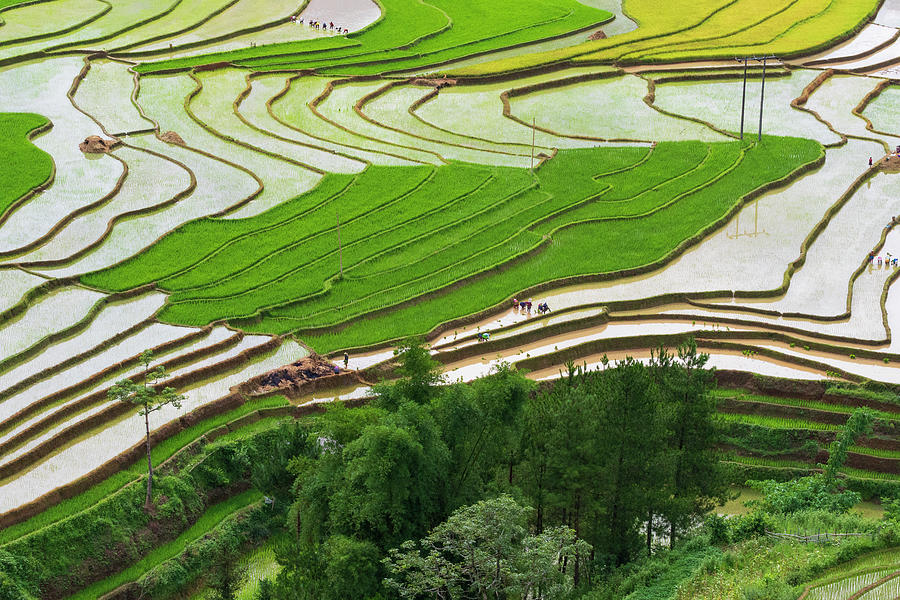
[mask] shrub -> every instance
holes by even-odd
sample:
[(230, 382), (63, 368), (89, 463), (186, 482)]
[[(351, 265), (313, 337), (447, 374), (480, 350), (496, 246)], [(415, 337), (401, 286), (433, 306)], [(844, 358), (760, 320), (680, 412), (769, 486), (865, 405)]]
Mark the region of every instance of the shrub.
[(727, 544), (730, 540), (730, 533), (728, 524), (725, 518), (715, 513), (711, 513), (705, 518), (704, 527), (706, 533), (709, 537), (709, 543), (713, 545), (718, 545)]
[(752, 583), (744, 587), (742, 591), (742, 596), (744, 600), (795, 600), (796, 595), (792, 587), (783, 580), (772, 576), (766, 576), (762, 583)]
[(777, 482), (772, 480), (747, 482), (750, 487), (763, 493), (764, 499), (751, 502), (766, 514), (789, 514), (807, 510), (820, 510), (840, 514), (845, 513), (862, 500), (860, 494), (852, 491), (836, 491), (821, 473), (784, 482)]

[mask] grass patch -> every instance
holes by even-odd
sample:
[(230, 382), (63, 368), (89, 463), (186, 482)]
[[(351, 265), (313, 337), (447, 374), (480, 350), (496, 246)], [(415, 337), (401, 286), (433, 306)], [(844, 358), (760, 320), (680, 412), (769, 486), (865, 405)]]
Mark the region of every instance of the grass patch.
[(29, 113), (0, 113), (0, 153), (3, 157), (3, 163), (0, 167), (0, 217), (4, 214), (15, 202), (34, 188), (45, 182), (53, 173), (53, 161), (50, 155), (41, 150), (29, 140), (29, 134), (39, 128), (46, 126), (50, 122), (47, 118), (40, 115)]

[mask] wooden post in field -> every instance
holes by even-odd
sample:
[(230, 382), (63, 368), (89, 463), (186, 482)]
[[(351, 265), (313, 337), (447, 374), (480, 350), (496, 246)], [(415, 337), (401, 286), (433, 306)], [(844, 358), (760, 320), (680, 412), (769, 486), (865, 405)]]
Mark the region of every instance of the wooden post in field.
[[(744, 65), (743, 80), (742, 99), (741, 110), (740, 133), (740, 139), (743, 139), (744, 124), (745, 116), (746, 88), (747, 78), (748, 58), (743, 58)], [(739, 61), (742, 59), (735, 59)]]
[(759, 127), (758, 134), (758, 144), (761, 140), (762, 131), (763, 113), (764, 103), (765, 83), (767, 60), (777, 58), (773, 55), (768, 55), (770, 56), (758, 57), (755, 59), (762, 62), (762, 77), (760, 101)]
[(531, 161), (531, 170), (533, 174), (534, 168), (534, 161), (535, 139), (535, 127), (536, 129), (535, 121), (535, 117), (533, 117), (532, 135)]
[(337, 222), (337, 232), (339, 251), (339, 257), (340, 275), (342, 279), (343, 277), (342, 252), (341, 240), (340, 235), (340, 224), (339, 213), (336, 212)]
[(767, 58), (765, 56), (762, 60), (762, 82), (761, 86), (760, 107), (759, 121), (758, 142), (761, 142), (763, 115), (764, 92), (765, 88), (766, 62)]

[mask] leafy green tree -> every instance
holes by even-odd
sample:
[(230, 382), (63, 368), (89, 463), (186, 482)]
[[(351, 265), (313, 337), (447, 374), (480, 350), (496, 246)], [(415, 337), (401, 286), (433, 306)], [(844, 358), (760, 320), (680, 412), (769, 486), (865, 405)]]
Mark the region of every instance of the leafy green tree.
[(372, 541), (383, 549), (423, 533), (445, 514), (449, 453), (432, 418), (425, 408), (410, 403), (402, 406), (398, 412), (388, 415), (381, 424), (369, 426), (359, 438), (346, 446), (343, 451), (345, 469), (342, 482), (331, 502), (333, 521), (340, 526), (340, 530)]
[(443, 383), (441, 364), (432, 357), (428, 348), (424, 346), (421, 340), (411, 338), (399, 346), (394, 352), (397, 357), (399, 364), (397, 371), (399, 379), (392, 384), (383, 384), (375, 387), (376, 398), (375, 405), (390, 410), (395, 410), (403, 401), (411, 401), (423, 405), (433, 398), (439, 384)]
[(275, 595), (274, 586), (271, 580), (267, 579), (261, 579), (254, 600), (275, 600)]
[(270, 591), (272, 597), (282, 600), (365, 600), (376, 597), (380, 589), (383, 570), (381, 563), (382, 553), (371, 543), (340, 535), (328, 537), (321, 545), (309, 545), (283, 542), (276, 546), (276, 558), (285, 568), (280, 571)]
[(169, 405), (180, 408), (185, 397), (176, 393), (175, 389), (168, 387), (158, 390), (160, 382), (168, 377), (165, 368), (161, 365), (152, 370), (150, 366), (153, 361), (153, 354), (151, 350), (145, 350), (140, 357), (140, 363), (144, 366), (142, 383), (136, 383), (128, 379), (122, 379), (110, 388), (107, 395), (109, 400), (140, 406), (139, 414), (144, 417), (146, 434), (145, 438), (148, 470), (147, 488), (145, 506), (148, 510), (152, 505), (153, 467), (151, 453), (150, 426), (149, 417), (151, 413), (158, 411)]
[(846, 461), (849, 448), (855, 444), (858, 439), (872, 432), (874, 416), (870, 409), (864, 407), (855, 409), (834, 440), (829, 446), (829, 457), (824, 472), (826, 481), (833, 486), (836, 482), (837, 473)]
[(380, 588), (384, 569), (380, 563), (382, 555), (378, 548), (370, 542), (361, 541), (345, 536), (337, 535), (329, 538), (322, 547), (325, 565), (324, 576), (327, 582), (327, 588), (322, 600), (363, 600), (373, 597)]
[(465, 490), (475, 492), (471, 496), (482, 497), (486, 484), (501, 466), (506, 466), (506, 477), (508, 485), (512, 484), (514, 462), (518, 462), (517, 454), (521, 423), (521, 412), (534, 384), (505, 362), (495, 367), (490, 375), (477, 380), (471, 385), (473, 406), (474, 426), (466, 429), (466, 435), (457, 438), (453, 447), (459, 451), (461, 462), (454, 465), (453, 487), (461, 499)]
[[(299, 456), (292, 461), (290, 468), (297, 477), (294, 487), (295, 497), (289, 519), (296, 524), (299, 543), (316, 549), (335, 534), (370, 542), (382, 551), (405, 540), (422, 535), (446, 515), (448, 484), (449, 454), (434, 420), (426, 407), (408, 401), (392, 414), (375, 409), (360, 412), (359, 422), (349, 427), (349, 415), (339, 410), (341, 430), (359, 429), (356, 439), (343, 438), (342, 443), (327, 437), (328, 430), (313, 429), (319, 449), (317, 458)], [(327, 428), (336, 421), (329, 418), (319, 422)], [(309, 563), (298, 568), (319, 568)]]
[(211, 591), (211, 600), (235, 600), (236, 596), (241, 584), (243, 577), (238, 566), (236, 555), (231, 552), (226, 551), (218, 557), (214, 564), (207, 582), (207, 584)]
[(894, 498), (883, 497), (881, 500), (884, 511), (884, 519), (889, 522), (900, 525), (900, 497)]
[(385, 563), (390, 573), (384, 584), (404, 598), (435, 598), (451, 600), (474, 598), (490, 599), (523, 598), (542, 599), (561, 598), (574, 588), (572, 573), (561, 566), (577, 555), (586, 556), (591, 550), (585, 541), (577, 541), (573, 530), (562, 527), (549, 529), (538, 535), (529, 535), (526, 525), (531, 508), (520, 506), (510, 497), (505, 495), (459, 509), (422, 540), (405, 542), (400, 548), (391, 550)]

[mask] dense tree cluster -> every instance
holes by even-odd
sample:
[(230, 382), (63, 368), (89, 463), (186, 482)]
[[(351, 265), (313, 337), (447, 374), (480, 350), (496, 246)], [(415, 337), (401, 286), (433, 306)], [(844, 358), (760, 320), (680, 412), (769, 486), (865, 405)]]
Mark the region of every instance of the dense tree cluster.
[(712, 451), (716, 434), (714, 402), (707, 393), (713, 380), (695, 346), (687, 344), (674, 355), (660, 349), (647, 364), (629, 359), (593, 372), (573, 365), (558, 383), (537, 385), (505, 364), (488, 377), (466, 384), (444, 385), (426, 348), (411, 343), (399, 353), (401, 380), (378, 387), (375, 401), (358, 409), (335, 404), (309, 425), (308, 441), (290, 462), (293, 501), (288, 518), (290, 533), (275, 551), (282, 568), (269, 595), (283, 600), (401, 598), (554, 598), (589, 583), (596, 574), (629, 560), (660, 538), (673, 539), (725, 495), (726, 485)]

